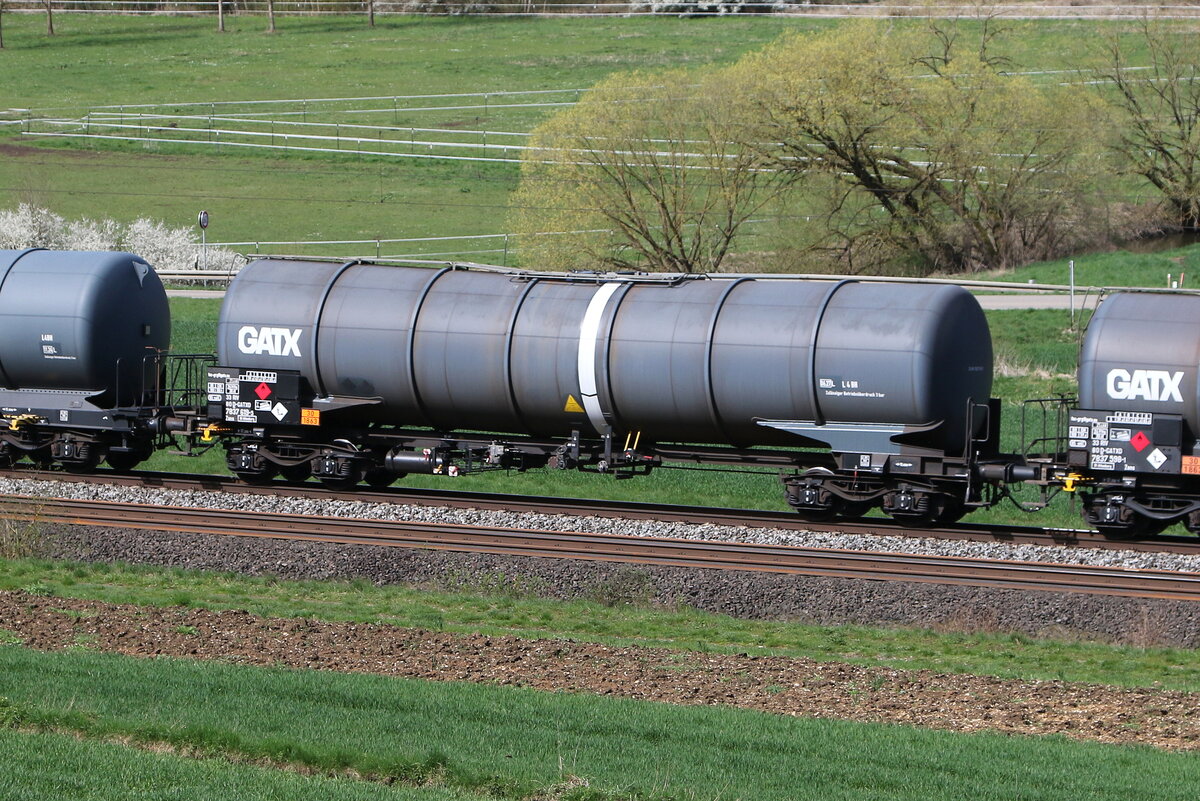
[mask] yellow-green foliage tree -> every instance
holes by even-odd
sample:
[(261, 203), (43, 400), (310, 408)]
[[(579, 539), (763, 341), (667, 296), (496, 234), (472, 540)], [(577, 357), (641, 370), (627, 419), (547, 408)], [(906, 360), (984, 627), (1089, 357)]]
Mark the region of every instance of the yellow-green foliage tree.
[(1094, 71), (1101, 81), (1094, 85), (1112, 102), (1115, 109), (1117, 150), (1125, 172), (1143, 177), (1161, 193), (1171, 210), (1173, 224), (1190, 229), (1200, 229), (1200, 49), (1195, 31), (1169, 27), (1145, 19), (1139, 27), (1149, 55), (1149, 64), (1130, 64), (1126, 52), (1129, 46), (1128, 39), (1112, 38), (1105, 43), (1102, 66)]
[(513, 202), (513, 227), (519, 235), (522, 264), (545, 269), (642, 269), (677, 272), (713, 271), (719, 268), (740, 228), (773, 196), (776, 175), (759, 169), (757, 153), (742, 143), (739, 96), (724, 84), (725, 75), (698, 76), (681, 70), (661, 73), (631, 73), (612, 76), (583, 95), (578, 103), (537, 128), (522, 162), (521, 180)]
[(965, 38), (936, 30), (896, 29), (885, 22), (866, 21), (819, 33), (789, 36), (736, 64), (729, 72), (748, 106), (747, 144), (759, 150), (765, 164), (783, 173), (822, 179), (806, 183), (813, 192), (814, 220), (830, 234), (809, 239), (863, 261), (904, 260), (923, 271), (1003, 268), (1052, 254), (1077, 230), (1090, 168), (1090, 110), (1080, 94), (999, 72), (984, 39), (968, 47)]

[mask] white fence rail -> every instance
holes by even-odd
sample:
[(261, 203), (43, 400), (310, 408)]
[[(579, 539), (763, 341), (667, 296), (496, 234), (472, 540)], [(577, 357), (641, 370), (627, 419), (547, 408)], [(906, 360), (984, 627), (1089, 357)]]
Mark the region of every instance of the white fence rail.
[[(355, 124), (259, 120), (223, 120), (228, 127), (220, 126), (216, 118), (150, 117), (144, 115), (104, 119), (90, 116), (81, 120), (35, 119), (27, 122), (21, 133), (32, 136), (84, 139), (102, 139), (149, 143), (197, 145), (220, 148), (242, 148), (400, 157), (502, 162), (518, 162), (528, 133), (516, 132), (363, 125)], [(215, 127), (206, 127), (211, 120)]]

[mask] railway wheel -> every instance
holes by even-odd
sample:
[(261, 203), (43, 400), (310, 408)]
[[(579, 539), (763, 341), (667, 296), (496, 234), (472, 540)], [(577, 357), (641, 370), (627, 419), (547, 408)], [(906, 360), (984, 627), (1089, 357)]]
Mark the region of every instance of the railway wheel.
[(947, 509), (953, 499), (944, 493), (917, 489), (899, 489), (885, 495), (882, 506), (885, 513), (898, 522), (917, 527), (930, 527), (945, 522), (950, 522), (946, 519)]
[(309, 463), (305, 462), (300, 464), (281, 467), (279, 471), (284, 480), (291, 484), (301, 484), (311, 477), (311, 468)]
[(938, 518), (937, 523), (944, 525), (951, 525), (959, 521), (968, 511), (964, 501), (954, 496), (946, 496), (946, 501), (942, 511)]
[(140, 464), (152, 456), (153, 450), (150, 445), (134, 447), (126, 450), (109, 450), (105, 456), (105, 461), (112, 470), (119, 473), (126, 473), (131, 471)]
[(844, 500), (824, 486), (824, 479), (833, 475), (832, 471), (822, 467), (813, 467), (804, 471), (796, 482), (786, 484), (786, 499), (799, 518), (807, 522), (818, 523), (828, 522), (836, 517)]
[(255, 485), (262, 485), (270, 483), (276, 474), (276, 467), (272, 464), (268, 464), (268, 466), (258, 471), (250, 471), (246, 470), (238, 471), (234, 471), (235, 476), (240, 480), (248, 484)]
[(804, 522), (815, 523), (824, 523), (834, 520), (837, 516), (837, 510), (831, 507), (827, 508), (816, 509), (804, 508), (795, 508), (794, 510), (798, 518)]
[(366, 469), (362, 464), (351, 461), (346, 472), (340, 475), (318, 475), (318, 479), (323, 486), (330, 489), (341, 490), (353, 488), (362, 481), (366, 473)]
[(397, 479), (397, 475), (381, 468), (374, 468), (367, 471), (364, 479), (366, 484), (371, 487), (377, 489), (382, 489), (388, 487)]
[(131, 471), (144, 460), (139, 453), (125, 452), (114, 453), (110, 452), (106, 457), (105, 461), (112, 470), (118, 473), (127, 473)]
[(344, 490), (353, 488), (362, 480), (356, 476), (349, 476), (347, 477), (321, 477), (319, 480), (323, 487), (334, 490)]
[(1119, 493), (1101, 493), (1083, 499), (1082, 515), (1085, 521), (1096, 528), (1098, 532), (1107, 538), (1117, 540), (1130, 540), (1154, 536), (1160, 533), (1175, 522), (1174, 520), (1161, 520), (1144, 516), (1129, 506), (1125, 502), (1127, 496)]
[(79, 460), (62, 462), (63, 471), (74, 474), (85, 474), (94, 472), (98, 466), (101, 459), (99, 454), (93, 450)]
[(1095, 524), (1098, 532), (1110, 540), (1133, 540), (1153, 537), (1161, 533), (1177, 521), (1173, 520), (1160, 520), (1146, 517), (1138, 514), (1134, 514), (1130, 523), (1118, 525), (1111, 525)]
[(1126, 524), (1118, 525), (1094, 524), (1098, 532), (1107, 539), (1119, 541), (1124, 540), (1135, 540), (1147, 535), (1146, 528), (1142, 524), (1143, 519), (1139, 518), (1138, 521)]
[(839, 519), (848, 520), (858, 520), (865, 516), (875, 507), (875, 503), (871, 501), (851, 501), (843, 499), (841, 504), (837, 511), (837, 515)]
[(65, 436), (52, 441), (46, 455), (61, 466), (64, 471), (75, 474), (85, 474), (93, 472), (106, 455), (106, 449), (100, 443)]

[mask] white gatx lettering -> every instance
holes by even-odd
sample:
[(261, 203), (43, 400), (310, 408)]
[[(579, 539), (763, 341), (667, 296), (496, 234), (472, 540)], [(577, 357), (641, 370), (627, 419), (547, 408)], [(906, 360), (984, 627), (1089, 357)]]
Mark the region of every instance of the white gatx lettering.
[(302, 330), (273, 327), (258, 327), (246, 325), (240, 328), (238, 334), (238, 346), (240, 351), (247, 354), (258, 355), (268, 354), (274, 356), (300, 356), (299, 340)]
[(1121, 368), (1111, 369), (1107, 375), (1106, 387), (1109, 397), (1119, 400), (1129, 400), (1140, 399), (1159, 402), (1169, 401), (1182, 402), (1179, 386), (1184, 374), (1182, 371), (1172, 372), (1157, 370), (1135, 370), (1131, 372)]

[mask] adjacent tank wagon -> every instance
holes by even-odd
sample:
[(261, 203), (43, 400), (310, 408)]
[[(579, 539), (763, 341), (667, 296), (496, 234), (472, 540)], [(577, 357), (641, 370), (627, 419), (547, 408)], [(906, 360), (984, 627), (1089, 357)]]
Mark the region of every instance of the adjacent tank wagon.
[(1174, 523), (1183, 522), (1191, 532), (1200, 532), (1200, 349), (1200, 296), (1146, 292), (1113, 294), (1102, 302), (1089, 324), (1079, 360), (1079, 403), (1070, 411), (1065, 482), (1082, 496), (1084, 519), (1106, 532), (1129, 536), (1157, 532)]
[(9, 463), (25, 456), (45, 465), (56, 461), (72, 469), (89, 469), (105, 459), (115, 467), (128, 468), (150, 455), (154, 433), (148, 423), (157, 417), (162, 386), (160, 357), (170, 343), (170, 313), (163, 285), (149, 264), (132, 254), (107, 252), (70, 252), (31, 249), (0, 251), (0, 462)]

